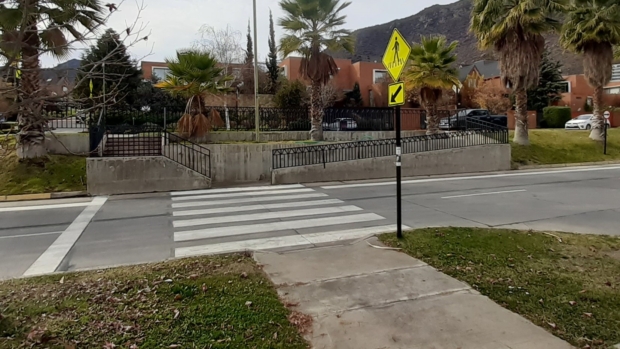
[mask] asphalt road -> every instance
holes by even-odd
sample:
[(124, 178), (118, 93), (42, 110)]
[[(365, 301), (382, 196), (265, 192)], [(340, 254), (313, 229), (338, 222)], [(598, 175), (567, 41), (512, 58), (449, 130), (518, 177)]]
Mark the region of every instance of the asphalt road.
[[(169, 258), (252, 249), (279, 249), (302, 248), (332, 244), (394, 229), (396, 214), (395, 186), (392, 180), (376, 182), (339, 183), (269, 187), (228, 188), (203, 191), (29, 202), (0, 204), (0, 279), (49, 273), (165, 260)], [(405, 180), (403, 184), (403, 224), (411, 228), (434, 226), (500, 227), (620, 235), (620, 166), (608, 166), (462, 176), (439, 177)]]

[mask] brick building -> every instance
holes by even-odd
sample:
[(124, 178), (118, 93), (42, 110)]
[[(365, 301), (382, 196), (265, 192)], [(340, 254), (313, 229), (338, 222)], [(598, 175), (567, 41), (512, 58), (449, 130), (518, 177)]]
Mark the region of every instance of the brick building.
[[(357, 62), (353, 63), (350, 59), (334, 59), (338, 69), (338, 74), (332, 77), (332, 83), (336, 88), (346, 92), (351, 91), (356, 83), (359, 84), (364, 106), (375, 107), (382, 107), (387, 106), (387, 86), (391, 81), (387, 72), (382, 63), (374, 62)], [(309, 85), (309, 82), (302, 79), (299, 72), (301, 64), (301, 57), (288, 57), (279, 64), (283, 71), (283, 75), (289, 80), (299, 80)]]

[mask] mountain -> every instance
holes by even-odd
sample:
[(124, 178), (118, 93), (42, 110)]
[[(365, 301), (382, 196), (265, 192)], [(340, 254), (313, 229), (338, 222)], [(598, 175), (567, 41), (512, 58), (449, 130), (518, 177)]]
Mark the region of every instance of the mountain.
[[(470, 17), (472, 6), (472, 0), (462, 0), (446, 5), (434, 5), (412, 16), (383, 24), (360, 29), (354, 32), (356, 36), (356, 51), (354, 55), (339, 53), (333, 55), (338, 58), (350, 58), (355, 61), (375, 61), (380, 62), (393, 28), (397, 28), (410, 42), (418, 42), (421, 35), (440, 34), (445, 36), (450, 41), (459, 41), (459, 46), (457, 50), (458, 64), (463, 65), (471, 64), (476, 61), (486, 59), (494, 59), (493, 52), (482, 52), (478, 50), (475, 36), (469, 32)], [(562, 49), (558, 42), (558, 35), (549, 33), (546, 37), (548, 47), (552, 53), (552, 57), (557, 57), (564, 64), (563, 75), (581, 74), (583, 71), (581, 58)]]

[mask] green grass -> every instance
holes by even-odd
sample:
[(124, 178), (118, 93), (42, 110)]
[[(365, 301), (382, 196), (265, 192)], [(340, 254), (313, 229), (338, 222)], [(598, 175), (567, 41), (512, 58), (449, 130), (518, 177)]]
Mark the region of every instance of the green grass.
[[(620, 160), (620, 129), (610, 129), (608, 136), (608, 144), (607, 155), (603, 154), (603, 145), (589, 139), (589, 131), (584, 131), (557, 129), (537, 129), (529, 131), (530, 142), (530, 146), (520, 146), (512, 143), (512, 161), (514, 165), (531, 165), (573, 163), (604, 161)], [(513, 133), (511, 132), (510, 136), (512, 140)]]
[(0, 284), (0, 348), (139, 348), (283, 348), (292, 349), (309, 347), (296, 328), (288, 319), (291, 314), (280, 301), (272, 284), (250, 257), (238, 255), (230, 256), (186, 259), (146, 265), (8, 281)]
[(55, 155), (49, 155), (47, 159), (34, 162), (19, 162), (14, 150), (14, 144), (4, 140), (0, 145), (0, 195), (10, 195), (40, 193), (68, 191), (82, 191), (86, 190), (86, 161), (84, 157)]
[(467, 283), (499, 304), (523, 316), (561, 338), (578, 347), (609, 348), (620, 342), (620, 239), (615, 237), (554, 233), (550, 234), (504, 230), (464, 228), (428, 228), (405, 233), (404, 239), (400, 241), (392, 234), (381, 235), (381, 240), (390, 246), (399, 247), (412, 256), (422, 260), (443, 272)]

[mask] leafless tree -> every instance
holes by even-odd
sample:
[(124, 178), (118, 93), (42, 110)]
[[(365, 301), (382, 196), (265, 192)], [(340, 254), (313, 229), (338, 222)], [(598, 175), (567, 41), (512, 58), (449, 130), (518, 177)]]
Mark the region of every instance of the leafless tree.
[[(210, 52), (216, 59), (224, 70), (225, 73), (234, 76), (235, 79), (226, 83), (226, 87), (228, 88), (241, 81), (244, 73), (241, 65), (246, 54), (241, 45), (242, 36), (241, 32), (234, 29), (228, 25), (223, 29), (218, 29), (212, 26), (204, 25), (199, 29), (200, 39), (194, 43), (194, 47)], [(227, 98), (224, 98), (225, 115), (227, 131), (230, 129), (230, 119), (227, 104)]]
[[(96, 99), (86, 98), (81, 99), (73, 97), (71, 88), (64, 90), (61, 94), (50, 95), (40, 83), (40, 74), (42, 70), (39, 64), (41, 57), (50, 54), (55, 56), (93, 44), (105, 27), (106, 22), (124, 3), (117, 4), (107, 3), (105, 14), (96, 20), (89, 26), (80, 26), (79, 14), (75, 14), (75, 18), (64, 18), (65, 22), (75, 23), (70, 27), (56, 28), (52, 17), (34, 15), (26, 6), (22, 9), (20, 22), (10, 26), (0, 23), (1, 40), (0, 47), (0, 96), (11, 101), (3, 116), (17, 115), (19, 127), (16, 146), (18, 156), (23, 159), (43, 157), (47, 154), (45, 143), (45, 132), (52, 132), (54, 121), (49, 119), (47, 109), (62, 101), (70, 100), (77, 105), (89, 103), (90, 107), (83, 112), (88, 113), (100, 112), (97, 121), (101, 121), (103, 109), (123, 99), (124, 95), (120, 92), (117, 84), (111, 83), (103, 94)], [(126, 24), (117, 37), (118, 42), (129, 48), (149, 39), (145, 25), (140, 22), (140, 16), (145, 7), (143, 0), (136, 0), (138, 14), (133, 22)], [(71, 85), (76, 86), (97, 79), (103, 79), (103, 67), (107, 64), (120, 64), (112, 59), (118, 51), (113, 48), (102, 60), (80, 67), (84, 74)], [(0, 11), (9, 11), (18, 7), (24, 0), (0, 0)], [(37, 0), (39, 4), (44, 3), (48, 8), (56, 6), (52, 0)], [(50, 41), (42, 43), (31, 40), (34, 35)], [(36, 18), (38, 22), (33, 22), (32, 18)], [(6, 143), (3, 149), (8, 150)]]

